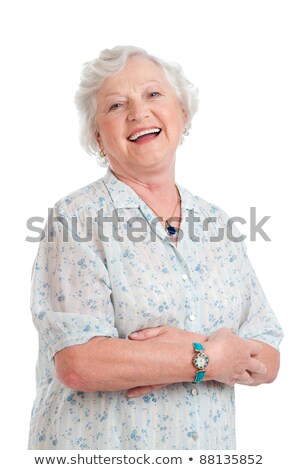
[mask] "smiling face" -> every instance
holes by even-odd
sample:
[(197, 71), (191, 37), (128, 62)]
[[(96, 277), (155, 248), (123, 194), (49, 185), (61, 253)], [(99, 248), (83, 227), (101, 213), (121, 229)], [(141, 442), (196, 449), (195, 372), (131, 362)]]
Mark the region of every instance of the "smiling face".
[(148, 59), (141, 56), (132, 56), (127, 61), (124, 67), (117, 73), (105, 79), (97, 95), (98, 108), (96, 118), (96, 124), (98, 132), (97, 140), (101, 149), (105, 151), (111, 166), (114, 171), (130, 173), (130, 170), (162, 169), (174, 163), (176, 149), (180, 141), (187, 119), (187, 114), (183, 110), (178, 98), (168, 82), (162, 69), (156, 64)]

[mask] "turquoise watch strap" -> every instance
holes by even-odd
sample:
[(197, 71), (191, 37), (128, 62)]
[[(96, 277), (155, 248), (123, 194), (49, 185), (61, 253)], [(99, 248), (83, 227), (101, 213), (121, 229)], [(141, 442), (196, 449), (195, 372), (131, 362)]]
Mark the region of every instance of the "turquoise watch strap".
[(193, 363), (196, 368), (199, 369), (196, 373), (194, 382), (195, 384), (201, 382), (204, 378), (206, 370), (204, 369), (208, 366), (209, 360), (207, 356), (203, 351), (205, 350), (201, 343), (193, 343), (193, 346), (196, 353), (197, 353), (193, 360)]
[(194, 379), (193, 383), (198, 383), (202, 381), (205, 375), (205, 371), (199, 371), (196, 373), (195, 380)]

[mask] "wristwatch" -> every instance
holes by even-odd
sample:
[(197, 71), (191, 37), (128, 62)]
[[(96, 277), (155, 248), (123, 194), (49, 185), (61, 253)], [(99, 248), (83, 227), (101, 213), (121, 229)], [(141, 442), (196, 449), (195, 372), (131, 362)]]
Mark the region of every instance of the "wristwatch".
[(209, 363), (209, 359), (207, 355), (204, 352), (204, 347), (199, 343), (193, 343), (194, 351), (195, 349), (196, 354), (193, 359), (192, 363), (198, 370), (196, 373), (195, 379), (192, 383), (198, 383), (202, 381), (204, 377), (206, 370), (207, 367)]

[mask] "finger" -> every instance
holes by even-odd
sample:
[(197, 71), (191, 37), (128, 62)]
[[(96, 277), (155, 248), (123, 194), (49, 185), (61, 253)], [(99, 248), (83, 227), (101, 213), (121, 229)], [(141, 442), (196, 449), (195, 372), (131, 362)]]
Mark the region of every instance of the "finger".
[(252, 384), (254, 381), (253, 379), (248, 372), (244, 372), (244, 373), (240, 375), (236, 381), (237, 384), (248, 385)]
[(152, 385), (136, 387), (129, 390), (128, 389), (127, 396), (129, 398), (134, 398), (140, 396), (145, 395), (156, 389), (162, 388), (167, 386), (170, 384), (159, 384), (155, 385)]
[(250, 358), (248, 362), (247, 370), (250, 372), (260, 374), (265, 374), (267, 371), (266, 365), (262, 362), (254, 358)]
[(255, 356), (261, 353), (261, 352), (263, 348), (261, 342), (253, 340), (248, 340), (249, 344), (250, 342), (250, 347), (251, 351), (250, 354), (251, 356)]
[(128, 337), (133, 340), (144, 340), (153, 338), (160, 335), (163, 331), (164, 332), (167, 327), (163, 326), (162, 327), (158, 327), (148, 328), (142, 330), (136, 331), (131, 333)]

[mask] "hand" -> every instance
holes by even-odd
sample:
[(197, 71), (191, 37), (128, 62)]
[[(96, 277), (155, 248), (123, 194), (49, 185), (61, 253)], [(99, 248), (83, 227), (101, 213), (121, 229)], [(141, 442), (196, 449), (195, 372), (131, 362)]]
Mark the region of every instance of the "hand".
[[(129, 339), (142, 341), (147, 340), (158, 342), (198, 342), (203, 343), (209, 357), (210, 362), (204, 380), (213, 380), (230, 385), (238, 384), (251, 385), (253, 382), (251, 375), (265, 374), (267, 369), (264, 363), (255, 358), (262, 351), (262, 344), (255, 341), (242, 339), (227, 328), (221, 328), (209, 337), (196, 333), (167, 326), (149, 328), (135, 332), (129, 335)], [(148, 393), (153, 390), (167, 386), (168, 384), (159, 384), (156, 385), (137, 387), (128, 391), (128, 395), (136, 397)]]
[(174, 343), (182, 342), (187, 343), (200, 342), (204, 342), (208, 340), (207, 336), (197, 333), (190, 331), (164, 325), (165, 326), (158, 327), (148, 328), (132, 333), (127, 337), (131, 340), (142, 341), (146, 340), (150, 340), (156, 342), (176, 342)]
[(265, 374), (267, 370), (265, 364), (255, 357), (262, 351), (262, 344), (256, 341), (243, 339), (236, 335), (230, 330), (226, 328), (222, 328), (211, 335), (205, 345), (206, 350), (210, 361), (205, 377), (206, 380), (215, 380), (232, 386), (236, 383), (249, 385), (253, 383), (253, 379), (250, 374)]
[[(159, 327), (147, 328), (130, 334), (128, 339), (137, 341), (150, 340), (156, 342), (190, 342), (188, 343), (197, 342), (203, 342), (207, 340), (206, 336), (189, 331), (184, 330), (172, 327), (167, 325)], [(144, 395), (154, 390), (168, 386), (169, 384), (157, 384), (159, 385), (142, 386), (133, 388), (127, 391), (127, 397), (136, 397)]]

